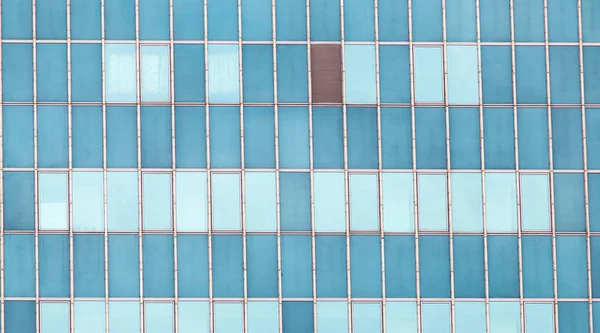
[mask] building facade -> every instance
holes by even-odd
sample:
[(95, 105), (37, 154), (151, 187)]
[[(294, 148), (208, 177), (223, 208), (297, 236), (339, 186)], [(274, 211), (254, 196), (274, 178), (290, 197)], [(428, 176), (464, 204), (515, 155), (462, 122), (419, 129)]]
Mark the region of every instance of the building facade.
[(2, 333), (509, 333), (600, 333), (600, 19), (600, 4), (593, 0), (5, 0), (1, 3), (1, 229), (0, 324)]

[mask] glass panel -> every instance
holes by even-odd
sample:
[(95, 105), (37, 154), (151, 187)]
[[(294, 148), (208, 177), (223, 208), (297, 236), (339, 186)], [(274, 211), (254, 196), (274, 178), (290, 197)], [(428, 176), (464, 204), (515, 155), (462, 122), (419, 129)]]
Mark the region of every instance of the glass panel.
[(471, 332), (473, 333), (486, 331), (486, 309), (485, 302), (456, 302), (454, 307), (455, 325), (456, 332)]
[(418, 323), (417, 322), (417, 309), (416, 302), (408, 302), (386, 301), (386, 322), (385, 326), (387, 332), (417, 332)]
[(275, 3), (276, 17), (276, 39), (279, 41), (301, 41), (306, 40), (307, 33), (306, 20), (306, 11), (307, 7), (306, 4), (300, 1), (290, 0), (280, 0)]
[(40, 302), (40, 333), (66, 333), (70, 332), (70, 311), (69, 302)]
[(526, 303), (524, 304), (525, 325), (525, 331), (532, 333), (550, 333), (554, 332), (554, 309), (553, 304), (549, 303)]
[[(174, 44), (174, 65), (175, 63), (173, 80), (174, 88), (174, 97), (176, 102), (205, 102), (205, 73), (204, 66), (205, 62), (204, 45), (186, 44)], [(196, 22), (204, 20), (202, 16), (193, 18), (193, 22), (187, 25), (185, 31), (191, 30), (190, 26), (194, 26)], [(195, 10), (189, 4), (189, 0), (185, 5), (185, 10)], [(186, 1), (188, 0), (174, 0), (175, 3), (178, 1)], [(177, 25), (176, 18), (173, 23)], [(202, 2), (200, 2), (200, 8), (202, 8)], [(174, 4), (174, 9), (178, 5)], [(177, 18), (177, 13), (173, 15)], [(177, 36), (177, 29), (175, 33)]]
[[(600, 47), (590, 46), (585, 46), (583, 49), (583, 61), (585, 104), (595, 104), (600, 103), (600, 60)], [(588, 109), (585, 111), (588, 112), (592, 110)]]
[(379, 41), (408, 41), (408, 2), (404, 2), (392, 0), (379, 0), (378, 4)]
[(72, 106), (72, 168), (101, 168), (103, 165), (103, 131), (102, 106)]
[(173, 36), (174, 40), (203, 40), (204, 32), (204, 11), (203, 0), (173, 0)]
[(436, 0), (427, 0), (425, 1), (421, 1), (415, 2), (412, 6), (412, 10), (413, 40), (420, 42), (440, 42), (442, 39), (442, 3)]
[(551, 226), (550, 219), (550, 192), (548, 174), (521, 174), (521, 211), (522, 229), (525, 231), (541, 231), (545, 230), (550, 231)]
[(170, 16), (169, 18), (170, 7), (168, 2), (163, 0), (144, 0), (137, 4), (138, 15), (139, 38), (142, 40), (169, 40), (170, 32)]
[(485, 298), (485, 277), (484, 264), (485, 260), (484, 249), (484, 241), (483, 236), (461, 235), (453, 235), (453, 253), (454, 275), (454, 292), (456, 298)]
[(520, 307), (519, 302), (503, 302), (493, 301), (489, 303), (489, 317), (490, 333), (521, 333), (520, 312)]
[[(240, 97), (238, 45), (216, 45), (212, 44), (208, 46), (208, 79), (209, 101), (212, 103), (239, 103)], [(219, 20), (224, 20), (224, 17), (220, 17)], [(237, 22), (235, 25), (237, 32)], [(237, 13), (237, 9), (233, 10)], [(215, 0), (208, 0), (211, 2)]]
[(438, 47), (414, 47), (415, 95), (415, 99), (417, 103), (422, 102), (430, 102), (443, 103), (443, 79), (442, 56), (442, 49)]
[(276, 176), (274, 172), (245, 172), (245, 220), (246, 224), (245, 226), (247, 231), (271, 231), (275, 232), (277, 228), (277, 211)]
[(346, 259), (346, 237), (341, 235), (317, 235), (315, 240), (316, 276), (316, 287), (317, 297), (341, 297), (345, 298), (347, 294), (347, 279), (346, 274), (347, 270)]
[[(139, 297), (140, 291), (140, 265), (138, 235), (134, 234), (128, 235), (108, 234), (108, 289), (109, 297)], [(133, 317), (129, 316), (129, 320), (133, 320)], [(129, 333), (128, 329), (122, 333)]]
[[(376, 79), (375, 56), (375, 47), (371, 45), (345, 45), (345, 57), (344, 61), (345, 69), (345, 80), (346, 103), (353, 104), (361, 104), (376, 103)], [(353, 0), (356, 1), (367, 3), (363, 0)], [(374, 9), (371, 5), (371, 11)], [(347, 7), (343, 7), (347, 10)]]
[(177, 106), (175, 109), (175, 116), (176, 166), (178, 168), (205, 168), (207, 155), (206, 152), (206, 116), (205, 107), (183, 106)]
[(314, 217), (315, 231), (319, 232), (324, 231), (346, 231), (345, 205), (345, 178), (344, 173), (340, 172), (329, 173), (321, 172), (315, 172), (313, 176), (314, 178)]
[(575, 108), (571, 109), (565, 108), (552, 108), (551, 114), (552, 126), (552, 146), (554, 166), (555, 169), (583, 169), (583, 159), (582, 118), (581, 110)]
[(72, 205), (73, 231), (104, 231), (104, 193), (103, 172), (72, 172)]
[(5, 333), (36, 333), (36, 322), (37, 318), (36, 313), (36, 305), (35, 301), (6, 301), (4, 305), (4, 326), (3, 328)]
[(68, 205), (68, 190), (67, 186), (68, 181), (66, 173), (45, 173), (41, 172), (38, 174), (39, 190), (39, 230), (64, 230), (69, 228)]
[(450, 139), (450, 164), (452, 169), (481, 169), (481, 140), (479, 108), (463, 108), (455, 107), (449, 109)]
[[(67, 66), (67, 44), (43, 44), (36, 45), (36, 56), (37, 100), (41, 102), (67, 102), (68, 79)], [(37, 38), (43, 39), (40, 35), (45, 29), (38, 26)], [(61, 6), (54, 3), (53, 6)]]
[(532, 235), (524, 235), (522, 238), (522, 243), (521, 247), (522, 255), (523, 296), (529, 298), (552, 298), (554, 294), (553, 259), (552, 239), (551, 235), (544, 236)]
[(307, 107), (292, 107), (280, 106), (278, 109), (278, 117), (279, 163), (279, 168), (309, 168), (309, 115)]
[(520, 0), (514, 1), (514, 29), (515, 41), (520, 42), (544, 42), (544, 4), (541, 2), (535, 2)]
[(440, 230), (448, 230), (447, 215), (447, 197), (446, 176), (442, 174), (418, 174), (418, 187), (419, 229), (423, 231)]
[(242, 225), (241, 218), (241, 191), (240, 189), (241, 177), (239, 173), (212, 173), (212, 226), (213, 230), (232, 230), (241, 229)]
[(140, 301), (109, 301), (108, 307), (109, 319), (108, 317), (109, 326), (108, 328), (110, 333), (125, 333), (140, 332)]
[(344, 159), (343, 116), (342, 112), (342, 108), (334, 107), (314, 107), (312, 113), (313, 156), (314, 160), (314, 168), (319, 169), (343, 169)]
[(312, 239), (310, 235), (284, 235), (281, 235), (281, 268), (282, 290), (282, 297), (312, 297), (313, 276), (312, 273)]
[(32, 106), (3, 106), (2, 115), (2, 121), (3, 143), (2, 147), (3, 159), (3, 166), (8, 168), (13, 167), (25, 167), (32, 168), (34, 165), (34, 114)]
[(35, 228), (35, 206), (34, 195), (35, 191), (34, 172), (15, 172), (3, 171), (4, 208), (3, 214), (4, 220), (4, 230), (29, 230), (33, 231)]
[(251, 234), (246, 236), (246, 269), (247, 291), (248, 297), (255, 298), (273, 298), (278, 296), (278, 288), (277, 237), (275, 234), (258, 235)]
[(310, 39), (313, 41), (340, 41), (340, 20), (341, 16), (340, 9), (340, 4), (334, 1), (322, 0), (313, 0), (310, 4)]
[[(551, 103), (556, 104), (579, 104), (581, 100), (580, 92), (581, 88), (580, 81), (579, 50), (577, 46), (551, 46), (549, 50), (550, 80), (550, 89)], [(569, 15), (568, 12), (561, 14), (561, 19), (564, 20), (566, 15)]]
[[(246, 44), (242, 46), (242, 63), (247, 65), (242, 67), (243, 75), (243, 94), (244, 102), (249, 103), (264, 103), (273, 102), (274, 96), (273, 61), (273, 50), (272, 45), (268, 44), (262, 45), (257, 44), (251, 45)], [(269, 22), (271, 21), (269, 12)]]
[(584, 177), (583, 173), (576, 174), (572, 173), (565, 174), (561, 173), (554, 173), (554, 205), (555, 228), (557, 232), (585, 232), (586, 228), (584, 186)]
[(105, 14), (105, 34), (107, 39), (112, 40), (134, 40), (136, 33), (136, 8), (135, 3), (125, 2), (118, 0), (105, 0), (104, 8)]
[(446, 298), (450, 297), (450, 261), (449, 236), (427, 235), (419, 237), (419, 254), (420, 276), (420, 290), (422, 298)]
[(242, 302), (232, 302), (228, 303), (222, 302), (214, 302), (214, 332), (224, 332), (239, 333), (243, 332), (244, 321), (243, 306)]
[(446, 144), (446, 113), (444, 108), (416, 108), (415, 111), (416, 159), (416, 165), (417, 169), (447, 169)]
[[(274, 110), (274, 106), (265, 106), (255, 107), (252, 106), (244, 108), (244, 168), (275, 168), (275, 131)], [(271, 80), (273, 79), (271, 74)]]
[(343, 5), (344, 11), (344, 37), (346, 41), (374, 41), (375, 34), (374, 9), (375, 8), (373, 0), (346, 0)]
[[(2, 85), (3, 101), (26, 102), (33, 102), (33, 59), (32, 44), (24, 44), (2, 43), (2, 66), (3, 70), (2, 77), (3, 87)], [(5, 18), (4, 9), (8, 6), (3, 4), (3, 12), (2, 17)], [(2, 21), (2, 27), (5, 27), (6, 22)], [(15, 15), (16, 18), (22, 15)], [(30, 11), (28, 16), (31, 17)], [(28, 1), (23, 1), (24, 4)]]
[(137, 88), (136, 69), (136, 48), (135, 44), (105, 44), (105, 50), (106, 100), (108, 102), (137, 102), (136, 93)]
[(174, 297), (174, 256), (173, 235), (167, 234), (145, 234), (142, 236), (143, 262), (143, 285), (144, 297)]
[(558, 302), (558, 328), (560, 332), (566, 332), (581, 333), (590, 332), (589, 322), (589, 311), (587, 302)]
[[(81, 40), (101, 40), (101, 3), (93, 0), (84, 0), (82, 1), (73, 1), (70, 5), (70, 22), (71, 38)], [(73, 50), (73, 45), (71, 45), (71, 46)]]
[(305, 333), (314, 330), (314, 321), (313, 304), (312, 302), (292, 301), (283, 301), (282, 308), (282, 331), (288, 333)]
[(240, 113), (240, 106), (228, 107), (210, 107), (210, 118), (209, 126), (210, 134), (210, 162), (212, 168), (240, 168), (241, 166)]
[(377, 108), (370, 108), (348, 107), (346, 111), (347, 151), (347, 158), (348, 168), (353, 169), (378, 169), (378, 140), (377, 142), (378, 121)]
[(247, 305), (247, 333), (279, 333), (279, 307), (277, 302), (269, 302), (249, 301)]
[(39, 288), (39, 293), (40, 297), (68, 297), (70, 293), (69, 262), (69, 234), (43, 234), (39, 235), (38, 248)]
[(174, 320), (173, 303), (169, 302), (145, 302), (144, 313), (145, 323), (144, 332), (149, 333), (165, 333), (174, 332)]
[(141, 168), (172, 168), (172, 126), (171, 122), (172, 116), (170, 106), (142, 106), (140, 111), (141, 137)]
[(455, 232), (483, 232), (483, 222), (482, 181), (480, 173), (459, 173), (453, 172), (451, 175), (451, 191), (452, 213), (452, 230)]
[[(523, 45), (515, 47), (516, 84), (517, 104), (547, 104), (546, 89), (546, 72), (545, 49), (543, 46), (526, 46)], [(525, 3), (528, 1), (519, 1)], [(543, 42), (543, 33), (541, 40)]]
[(422, 327), (422, 333), (451, 333), (450, 321), (451, 317), (450, 310), (450, 304), (446, 303), (424, 303), (421, 305)]
[(517, 232), (517, 225), (516, 178), (514, 173), (491, 173), (487, 172), (485, 176), (486, 204), (486, 219), (488, 232)]
[[(493, 46), (489, 45), (481, 47), (482, 85), (482, 95), (484, 104), (512, 104), (513, 97), (512, 74), (512, 59), (511, 48), (508, 46)], [(494, 0), (490, 1), (494, 3), (499, 3), (502, 1)], [(489, 1), (480, 1), (480, 6)], [(507, 18), (508, 24), (511, 20)]]
[(381, 312), (381, 303), (362, 303), (354, 302), (352, 315), (353, 321), (353, 333), (373, 333), (382, 331)]
[(352, 297), (361, 298), (380, 298), (382, 294), (381, 287), (382, 282), (381, 273), (381, 257), (380, 236), (370, 235), (350, 235), (350, 276)]
[(44, 168), (67, 168), (69, 159), (69, 146), (68, 111), (67, 106), (38, 106), (37, 120), (38, 126), (38, 138), (37, 143), (38, 163), (37, 167)]
[(316, 305), (317, 319), (317, 331), (321, 333), (329, 333), (348, 332), (348, 306), (347, 302), (318, 301)]
[(145, 230), (170, 230), (172, 227), (172, 211), (171, 173), (143, 173), (143, 226)]
[(253, 41), (271, 41), (273, 38), (272, 31), (272, 3), (268, 0), (247, 0), (241, 4), (242, 28), (242, 40)]
[[(410, 103), (411, 94), (410, 89), (410, 50), (408, 46), (398, 45), (379, 45), (379, 63), (380, 97), (382, 103)], [(380, 17), (383, 15), (381, 7), (383, 2), (379, 0), (379, 13)], [(381, 29), (379, 36), (381, 41), (381, 36), (385, 33)], [(393, 2), (389, 0), (383, 0), (387, 2)], [(391, 27), (389, 29), (393, 31), (395, 29)]]
[(73, 237), (73, 263), (74, 285), (74, 297), (105, 297), (105, 255), (104, 234), (75, 234)]
[(586, 298), (588, 293), (587, 274), (587, 249), (585, 236), (563, 236), (556, 236), (556, 255), (557, 277), (557, 283), (558, 297), (563, 298)]
[(195, 231), (207, 231), (208, 227), (207, 187), (207, 176), (206, 172), (176, 172), (176, 196), (177, 200), (176, 211), (176, 222), (178, 232)]
[(210, 333), (210, 321), (209, 302), (189, 301), (180, 301), (177, 303), (178, 311), (177, 319), (178, 323), (178, 333)]
[(414, 206), (413, 183), (413, 173), (390, 173), (382, 173), (383, 223), (384, 232), (410, 232), (414, 231)]
[(379, 230), (379, 203), (378, 180), (376, 174), (355, 174), (350, 174), (349, 186), (350, 196), (350, 228), (355, 231), (362, 230)]
[(170, 73), (169, 64), (169, 48), (165, 45), (143, 45), (141, 48), (141, 95), (142, 101), (170, 101), (169, 77)]
[(4, 289), (6, 297), (34, 297), (36, 293), (36, 277), (35, 250), (34, 235), (5, 234), (4, 239)]
[(448, 46), (446, 52), (447, 66), (448, 103), (455, 104), (479, 104), (479, 96), (477, 46)]
[(106, 326), (105, 319), (105, 305), (104, 301), (82, 301), (78, 300), (74, 302), (74, 333), (105, 333)]
[(107, 201), (108, 231), (138, 231), (138, 177), (137, 172), (107, 172)]
[[(277, 83), (278, 103), (308, 102), (308, 88), (307, 49), (306, 45), (277, 45)], [(281, 32), (277, 30), (278, 35)], [(278, 2), (275, 6), (279, 6)]]
[(516, 236), (493, 235), (488, 237), (488, 281), (490, 298), (515, 298), (519, 297), (519, 264), (518, 241)]
[(231, 235), (212, 235), (212, 260), (213, 296), (219, 298), (241, 298), (244, 294), (244, 277), (243, 254), (243, 242), (241, 233)]
[(524, 169), (549, 169), (549, 151), (548, 146), (549, 142), (548, 131), (548, 115), (547, 108), (518, 108), (517, 114), (518, 120), (518, 138), (519, 168)]
[(4, 0), (2, 6), (3, 6), (2, 15), (2, 37), (5, 39), (32, 39), (32, 31), (33, 21), (32, 16), (33, 8), (31, 0)]
[(282, 231), (311, 231), (311, 195), (310, 174), (307, 172), (281, 172), (279, 175), (280, 227)]
[[(207, 24), (208, 32), (208, 39), (211, 40), (229, 41), (233, 40), (238, 41), (238, 10), (237, 6), (238, 2), (235, 0), (207, 0), (207, 10), (208, 20)], [(210, 47), (216, 46), (215, 44)]]
[(385, 269), (386, 297), (392, 298), (412, 298), (416, 297), (416, 271), (415, 248), (415, 237), (412, 235), (384, 235), (384, 252), (386, 265)]
[(134, 106), (106, 106), (106, 150), (107, 168), (138, 168), (138, 159), (137, 108)]
[(485, 169), (515, 169), (514, 123), (513, 108), (484, 108), (483, 114), (484, 140)]
[(451, 1), (446, 4), (446, 30), (447, 40), (451, 42), (476, 42), (476, 29), (477, 21), (476, 12), (477, 12), (475, 0), (462, 0), (458, 1)]
[(200, 297), (207, 298), (209, 294), (208, 243), (208, 237), (206, 234), (202, 235), (194, 234), (178, 234), (177, 239), (178, 285), (178, 295), (180, 299), (183, 298)]

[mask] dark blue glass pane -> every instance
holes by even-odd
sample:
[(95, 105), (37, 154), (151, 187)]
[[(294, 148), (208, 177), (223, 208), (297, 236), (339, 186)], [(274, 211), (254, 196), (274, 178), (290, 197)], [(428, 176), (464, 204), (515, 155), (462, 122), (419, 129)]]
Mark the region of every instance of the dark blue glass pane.
[(482, 86), (483, 104), (512, 104), (513, 97), (512, 76), (512, 56), (510, 46), (481, 46)]
[(139, 38), (142, 40), (169, 40), (170, 36), (169, 0), (141, 0), (139, 3)]
[(374, 41), (375, 36), (374, 9), (374, 0), (344, 0), (344, 37), (346, 41)]
[(5, 234), (4, 239), (4, 296), (9, 297), (34, 297), (36, 293), (36, 280), (35, 250), (34, 235)]
[(178, 297), (182, 298), (199, 297), (208, 297), (209, 293), (209, 289), (208, 250), (208, 239), (206, 235), (199, 235), (179, 234), (177, 237), (177, 251), (178, 273)]
[(308, 74), (307, 49), (306, 45), (277, 45), (277, 91), (279, 103), (308, 103)]
[(591, 273), (591, 277), (592, 297), (597, 298), (600, 293), (600, 236), (590, 236), (590, 250), (591, 258), (590, 256)]
[(35, 205), (34, 200), (35, 184), (33, 172), (14, 172), (4, 171), (3, 176), (4, 206), (4, 230), (34, 230), (34, 209)]
[(38, 167), (45, 168), (64, 168), (68, 167), (69, 152), (68, 131), (68, 111), (67, 106), (39, 106), (37, 115), (38, 125), (38, 144), (37, 148), (38, 158)]
[(517, 99), (517, 103), (522, 104), (547, 104), (546, 89), (546, 73), (545, 50), (544, 46), (516, 46), (515, 51)]
[(213, 296), (225, 298), (238, 298), (243, 297), (244, 291), (243, 253), (242, 244), (242, 234), (237, 235), (214, 235), (212, 239), (212, 262)]
[(271, 0), (246, 0), (241, 3), (242, 27), (242, 40), (247, 41), (271, 41), (273, 37), (272, 30), (272, 4)]
[(408, 1), (384, 0), (379, 0), (378, 5), (379, 41), (408, 41)]
[[(203, 0), (173, 0), (173, 34), (175, 40), (203, 40), (204, 32), (204, 11)], [(179, 46), (178, 44), (175, 49)]]
[(310, 32), (312, 41), (340, 41), (341, 36), (340, 33), (340, 5), (337, 1), (321, 0), (312, 0), (310, 3)]
[(277, 41), (305, 41), (307, 36), (306, 21), (306, 3), (302, 1), (290, 0), (278, 0), (275, 5), (276, 13), (276, 25)]
[(417, 168), (422, 169), (446, 169), (446, 117), (444, 108), (415, 108), (416, 138), (416, 148)]
[(74, 271), (74, 297), (99, 297), (103, 298), (105, 295), (104, 265), (105, 260), (104, 243), (104, 236), (100, 234), (93, 234), (89, 235), (83, 234), (76, 234), (73, 239)]
[(32, 106), (4, 106), (2, 112), (3, 150), (3, 167), (34, 167), (34, 114)]
[(410, 108), (381, 108), (381, 125), (382, 167), (389, 169), (412, 169), (412, 131), (411, 112)]
[(551, 103), (556, 104), (579, 104), (581, 100), (579, 54), (579, 50), (577, 46), (551, 46), (549, 50), (550, 80), (550, 89)]
[(272, 45), (264, 44), (266, 45), (244, 45), (242, 48), (242, 64), (246, 64), (243, 68), (243, 94), (244, 102), (255, 103), (264, 103), (273, 102), (274, 97), (273, 78), (273, 50)]
[(210, 110), (210, 159), (212, 168), (239, 168), (241, 164), (240, 131), (240, 111), (239, 107), (212, 107)]
[(108, 106), (106, 112), (106, 127), (107, 137), (106, 142), (107, 166), (110, 168), (136, 168), (138, 163), (137, 152), (137, 111), (135, 106)]
[(442, 42), (442, 3), (438, 0), (422, 0), (420, 1), (415, 1), (412, 5), (412, 33), (414, 41), (423, 42)]
[(248, 235), (246, 242), (247, 279), (248, 297), (257, 298), (276, 298), (278, 294), (277, 240), (277, 235)]
[(589, 313), (588, 302), (572, 302), (562, 301), (558, 303), (558, 328), (560, 332), (579, 333), (585, 333), (590, 332), (589, 321)]
[(207, 0), (208, 37), (209, 40), (229, 41), (238, 40), (238, 15), (237, 0)]
[(272, 106), (266, 107), (250, 107), (244, 108), (244, 136), (245, 168), (275, 168), (275, 135), (274, 110)]
[[(3, 101), (8, 102), (33, 102), (33, 53), (32, 44), (24, 44), (2, 43), (2, 93)], [(4, 4), (3, 6), (3, 18), (4, 16)]]
[(312, 241), (310, 235), (281, 235), (281, 242), (282, 297), (301, 297), (312, 298)]
[(477, 22), (476, 11), (476, 0), (459, 0), (457, 1), (450, 1), (446, 3), (446, 37), (448, 42), (476, 42), (476, 26)]
[(380, 97), (382, 103), (410, 103), (410, 60), (410, 51), (407, 46), (391, 45), (381, 45), (379, 50), (380, 82)]
[(488, 274), (489, 294), (491, 298), (519, 298), (519, 276), (518, 253), (518, 245), (517, 236), (509, 236), (496, 235), (492, 236), (488, 236)]
[(561, 0), (548, 0), (547, 4), (548, 38), (550, 42), (578, 42), (578, 7), (577, 2)]
[(553, 284), (552, 244), (552, 239), (550, 235), (546, 236), (530, 235), (523, 235), (522, 240), (523, 280), (523, 289), (524, 297), (533, 298), (552, 298), (554, 293)]
[(154, 107), (141, 107), (141, 143), (142, 167), (147, 168), (171, 168), (172, 164), (172, 143), (171, 108), (167, 106), (158, 106)]
[(450, 145), (451, 169), (481, 169), (480, 145), (479, 108), (450, 108)]
[(588, 188), (589, 214), (589, 221), (590, 231), (595, 232), (600, 231), (600, 174), (590, 173), (588, 175), (588, 180), (587, 184)]
[(450, 264), (449, 241), (448, 236), (430, 236), (429, 235), (419, 237), (419, 254), (420, 276), (420, 287), (421, 297), (426, 298), (445, 298), (450, 297)]
[(586, 128), (586, 138), (587, 160), (587, 165), (588, 169), (600, 169), (600, 110), (595, 108), (589, 108), (585, 110)]
[(143, 257), (143, 265), (144, 297), (174, 297), (174, 258), (173, 235), (151, 235), (145, 234), (142, 239)]
[(174, 70), (174, 96), (176, 102), (204, 102), (206, 94), (205, 89), (205, 72), (204, 68), (205, 58), (203, 45), (187, 44), (176, 44), (174, 47), (174, 61), (175, 65)]
[(515, 0), (513, 5), (514, 29), (515, 41), (520, 42), (544, 42), (544, 3), (539, 1)]
[(4, 333), (36, 333), (36, 301), (6, 301), (4, 304)]
[(556, 236), (556, 255), (557, 275), (558, 297), (563, 298), (586, 298), (588, 293), (587, 284), (587, 249), (585, 236)]
[(72, 140), (73, 168), (101, 168), (103, 164), (103, 126), (102, 107), (98, 106), (72, 106)]
[(555, 226), (556, 232), (586, 232), (584, 186), (584, 177), (583, 173), (554, 173), (554, 206)]
[(386, 235), (384, 239), (385, 269), (386, 297), (395, 298), (412, 298), (416, 297), (416, 276), (415, 243), (414, 236), (406, 235)]
[(484, 145), (485, 167), (488, 169), (515, 169), (514, 132), (514, 121), (512, 108), (485, 108), (483, 113), (484, 129)]
[[(71, 39), (80, 40), (97, 40), (101, 39), (101, 2), (96, 0), (80, 0), (78, 1), (71, 1), (70, 8)], [(77, 44), (73, 44), (71, 47), (75, 46)]]
[(382, 292), (381, 257), (380, 235), (352, 235), (350, 238), (350, 249), (351, 289), (352, 297), (363, 298), (382, 298)]
[(307, 107), (288, 107), (282, 106), (278, 108), (279, 152), (279, 168), (309, 168), (309, 115)]
[(108, 273), (109, 297), (139, 297), (140, 292), (139, 281), (140, 276), (138, 235), (117, 235), (113, 234), (108, 236)]
[(32, 39), (32, 0), (4, 0), (2, 4), (2, 38), (7, 39)]
[[(67, 0), (35, 0), (36, 8), (36, 39), (67, 39)], [(41, 43), (38, 47), (42, 45)]]
[(175, 117), (176, 163), (177, 168), (206, 168), (206, 116), (204, 107), (182, 106), (175, 107)]
[(376, 169), (378, 165), (377, 113), (376, 108), (365, 108), (349, 107), (346, 111), (347, 131), (348, 167), (356, 169)]
[(102, 102), (102, 55), (101, 44), (71, 44), (71, 78), (72, 82), (71, 86), (72, 102)]
[(313, 136), (313, 146), (314, 168), (323, 169), (342, 169), (344, 163), (343, 158), (344, 154), (343, 141), (343, 124), (342, 109), (335, 107), (315, 107), (312, 114)]
[(314, 321), (313, 304), (312, 302), (294, 301), (284, 301), (282, 304), (282, 330), (286, 333), (301, 333), (312, 332), (314, 329)]
[(280, 197), (280, 222), (282, 231), (311, 231), (310, 194), (310, 175), (306, 172), (281, 172), (279, 175)]
[(549, 169), (548, 128), (548, 113), (546, 108), (519, 108), (517, 112), (518, 122), (518, 137), (519, 167), (522, 169)]
[(38, 250), (39, 270), (39, 292), (41, 297), (69, 297), (70, 293), (70, 261), (69, 257), (70, 253), (69, 234), (45, 234), (39, 236)]
[(337, 235), (316, 235), (316, 279), (317, 297), (346, 297), (347, 293), (346, 262), (346, 240), (345, 236)]
[(581, 109), (577, 108), (570, 109), (564, 108), (552, 108), (551, 115), (552, 119), (553, 165), (555, 169), (583, 169), (583, 157), (582, 128)]
[(584, 81), (585, 103), (588, 104), (596, 104), (600, 103), (600, 47), (586, 46), (583, 49), (583, 61)]
[(105, 32), (105, 38), (109, 40), (134, 40), (136, 35), (135, 12), (135, 2), (118, 0), (105, 0), (104, 4)]
[(581, 0), (581, 10), (582, 32), (583, 42), (600, 42), (600, 21), (595, 18), (600, 14), (600, 7), (598, 3), (594, 0)]
[(485, 298), (484, 248), (483, 236), (471, 236), (461, 235), (453, 237), (454, 282), (454, 287), (455, 297), (460, 298)]

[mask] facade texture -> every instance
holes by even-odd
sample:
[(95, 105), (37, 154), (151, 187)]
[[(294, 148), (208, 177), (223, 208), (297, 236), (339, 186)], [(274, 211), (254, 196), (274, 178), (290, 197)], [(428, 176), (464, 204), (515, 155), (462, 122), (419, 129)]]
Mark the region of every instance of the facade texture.
[(521, 333), (600, 333), (600, 4), (594, 0), (24, 0), (1, 1), (1, 229), (0, 324), (2, 333)]

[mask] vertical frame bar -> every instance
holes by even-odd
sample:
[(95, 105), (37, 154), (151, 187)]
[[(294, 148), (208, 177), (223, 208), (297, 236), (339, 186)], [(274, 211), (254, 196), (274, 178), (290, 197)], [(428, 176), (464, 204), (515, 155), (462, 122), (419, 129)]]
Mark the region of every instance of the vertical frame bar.
[(35, 286), (36, 294), (35, 298), (36, 306), (36, 330), (41, 331), (40, 303), (39, 268), (39, 199), (38, 150), (38, 115), (37, 92), (37, 42), (36, 19), (36, 0), (32, 0), (32, 29), (33, 69), (33, 96), (34, 128), (34, 207), (35, 229), (34, 234), (35, 266)]
[(101, 0), (101, 39), (102, 79), (102, 105), (103, 141), (102, 147), (103, 159), (103, 189), (104, 211), (104, 264), (105, 300), (105, 333), (109, 333), (109, 270), (108, 258), (109, 254), (108, 249), (108, 206), (107, 157), (107, 119), (106, 96), (106, 87), (107, 83), (106, 78), (106, 61), (105, 48), (106, 44), (105, 35), (105, 0)]
[(69, 264), (70, 286), (69, 309), (70, 316), (69, 321), (70, 332), (74, 332), (74, 246), (73, 223), (73, 144), (72, 103), (72, 72), (71, 37), (71, 26), (70, 22), (71, 16), (71, 0), (66, 0), (66, 8), (67, 50), (67, 103), (68, 139), (68, 181), (67, 185), (68, 191), (68, 204), (69, 248)]
[[(4, 240), (5, 229), (4, 225), (4, 164), (3, 149), (0, 149), (0, 333), (5, 333), (5, 277)], [(3, 79), (2, 52), (3, 44), (0, 43), (0, 105), (3, 105)], [(3, 148), (3, 113), (1, 108), (0, 111), (0, 148)], [(2, 25), (2, 7), (0, 2), (0, 28)], [(3, 36), (1, 28), (0, 31), (0, 40), (1, 42)]]

